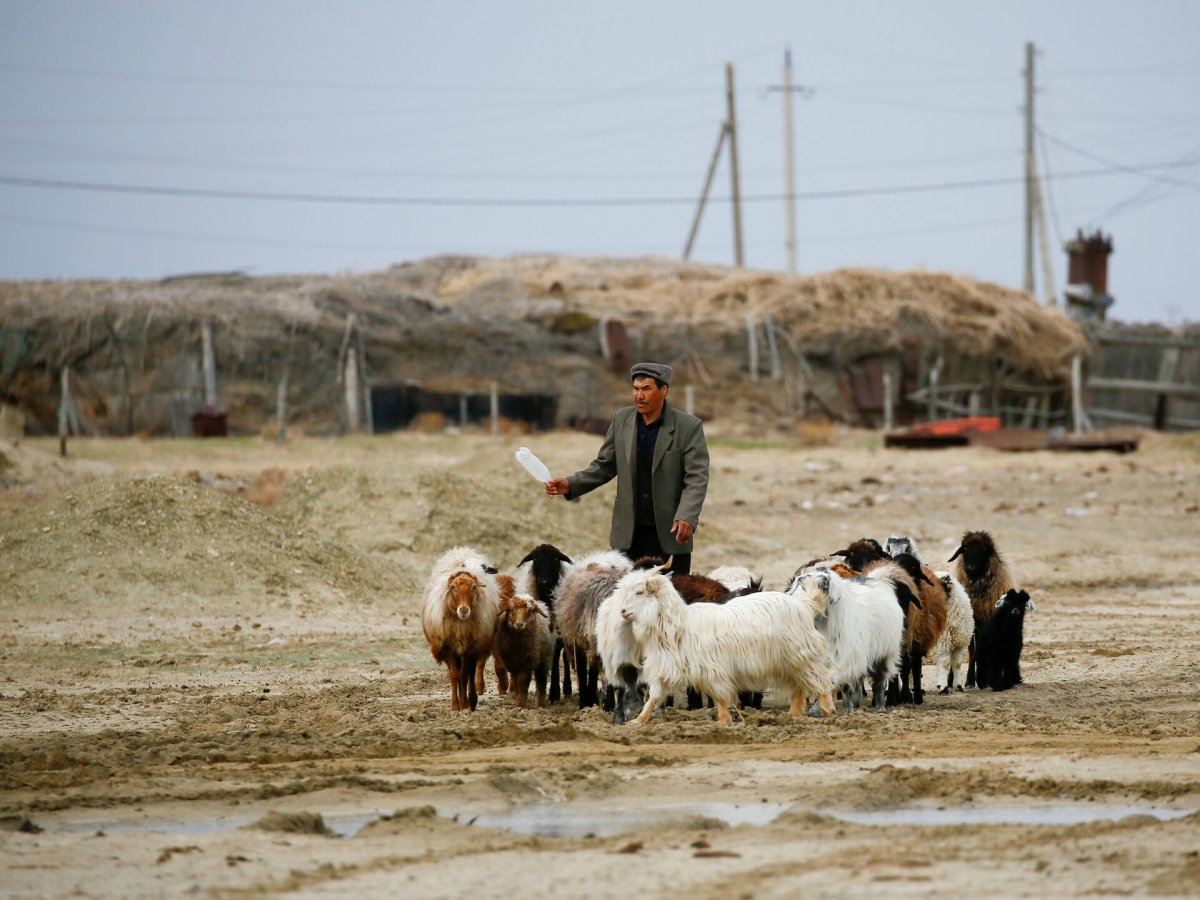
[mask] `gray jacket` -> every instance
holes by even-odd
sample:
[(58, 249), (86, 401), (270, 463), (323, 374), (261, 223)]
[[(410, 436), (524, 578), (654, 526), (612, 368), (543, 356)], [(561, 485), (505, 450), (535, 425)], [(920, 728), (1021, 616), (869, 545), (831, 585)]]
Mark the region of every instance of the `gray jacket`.
[[(673, 521), (679, 518), (697, 527), (706, 494), (709, 475), (709, 455), (701, 421), (696, 417), (677, 410), (668, 403), (664, 408), (662, 425), (653, 452), (652, 492), (657, 532), (662, 549), (668, 553), (692, 553), (693, 540), (683, 544), (677, 543), (670, 531)], [(594, 461), (586, 468), (569, 477), (569, 499), (576, 499), (617, 477), (617, 493), (613, 511), (609, 545), (616, 549), (627, 549), (632, 545), (635, 523), (636, 407), (620, 408), (613, 416), (603, 443)]]

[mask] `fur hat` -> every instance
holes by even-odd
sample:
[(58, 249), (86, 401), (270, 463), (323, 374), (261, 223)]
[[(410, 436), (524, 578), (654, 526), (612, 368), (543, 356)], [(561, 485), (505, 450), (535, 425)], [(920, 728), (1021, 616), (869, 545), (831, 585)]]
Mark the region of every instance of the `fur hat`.
[(641, 362), (634, 365), (631, 369), (630, 375), (632, 380), (642, 377), (649, 377), (654, 378), (661, 382), (665, 385), (669, 385), (672, 377), (672, 367), (663, 364), (648, 362)]

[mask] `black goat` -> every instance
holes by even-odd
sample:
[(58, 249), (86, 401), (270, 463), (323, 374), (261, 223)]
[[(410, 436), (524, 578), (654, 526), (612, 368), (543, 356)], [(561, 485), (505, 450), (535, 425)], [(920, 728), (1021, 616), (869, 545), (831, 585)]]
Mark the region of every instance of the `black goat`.
[[(979, 634), (980, 658), (986, 661), (985, 677), (988, 685), (995, 691), (1005, 690), (1022, 682), (1019, 663), (1023, 645), (1023, 627), (1026, 614), (1036, 609), (1026, 590), (1010, 589), (997, 603), (993, 612)], [(982, 678), (979, 686), (985, 686)]]

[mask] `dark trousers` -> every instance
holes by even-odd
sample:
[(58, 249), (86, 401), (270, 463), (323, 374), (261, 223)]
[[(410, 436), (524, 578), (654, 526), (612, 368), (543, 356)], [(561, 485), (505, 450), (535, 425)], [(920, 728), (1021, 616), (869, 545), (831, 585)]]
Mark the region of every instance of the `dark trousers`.
[[(629, 558), (635, 561), (643, 557), (650, 556), (660, 557), (665, 561), (669, 555), (662, 549), (654, 525), (636, 524), (632, 544), (628, 549), (624, 551)], [(686, 554), (675, 554), (672, 558), (671, 572), (678, 574), (690, 574), (691, 568), (691, 553)]]

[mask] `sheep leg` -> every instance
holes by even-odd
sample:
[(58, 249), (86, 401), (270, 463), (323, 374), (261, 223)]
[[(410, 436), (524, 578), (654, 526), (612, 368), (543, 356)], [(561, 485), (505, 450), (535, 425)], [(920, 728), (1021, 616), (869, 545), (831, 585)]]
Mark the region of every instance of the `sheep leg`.
[(475, 654), (463, 654), (463, 660), (462, 677), (465, 678), (467, 697), (470, 711), (474, 712), (477, 708), (478, 696), (478, 690), (476, 679), (472, 678), (472, 674), (477, 672), (478, 663)]
[(806, 695), (803, 687), (797, 687), (792, 693), (789, 711), (789, 715), (793, 718), (801, 718), (806, 712)]
[(547, 685), (548, 667), (543, 663), (536, 668), (534, 674), (534, 678), (536, 686), (536, 701), (539, 708), (546, 706), (547, 698)]
[(718, 725), (732, 725), (732, 721), (729, 708), (729, 704), (723, 699), (719, 698), (714, 698), (717, 711), (717, 719), (716, 721)]
[(818, 703), (824, 718), (831, 718), (835, 716), (836, 711), (831, 692), (827, 691), (818, 695)]
[(686, 689), (687, 703), (687, 710), (692, 711), (704, 708), (704, 696), (689, 685)]
[(462, 690), (460, 682), (461, 662), (452, 655), (447, 661), (447, 665), (451, 689), (451, 711), (461, 711), (462, 707)]
[(872, 705), (875, 710), (879, 712), (885, 711), (887, 704), (885, 694), (887, 689), (887, 685), (882, 668), (879, 668), (871, 672), (872, 686)]
[[(968, 646), (968, 657), (966, 681), (966, 687), (973, 687), (977, 686), (977, 659), (976, 640), (974, 634)], [(978, 619), (975, 624), (978, 630), (979, 624)]]
[(577, 645), (574, 649), (574, 661), (578, 684), (578, 706), (581, 710), (590, 706), (595, 705), (596, 699), (589, 691), (589, 669), (586, 652)]
[(909, 688), (909, 681), (911, 666), (911, 650), (901, 654), (900, 688), (899, 688), (898, 703), (904, 704), (913, 702), (912, 694)]
[(644, 725), (648, 722), (656, 707), (664, 700), (666, 693), (659, 685), (654, 685), (650, 687), (649, 694), (645, 704), (637, 717), (633, 720), (633, 724), (640, 725)]
[(564, 647), (562, 651), (562, 695), (564, 698), (572, 695), (572, 691), (571, 662)]
[(619, 701), (617, 697), (617, 689), (611, 684), (606, 684), (604, 694), (604, 699), (601, 705), (604, 712), (613, 712), (616, 705)]
[(924, 650), (915, 646), (911, 654), (910, 668), (912, 679), (912, 684), (913, 704), (918, 705), (923, 704), (923, 698), (924, 694), (922, 686), (922, 679)]
[(494, 658), (494, 668), (497, 680), (497, 692), (500, 694), (508, 693), (510, 680), (508, 671), (497, 655)]
[(527, 707), (529, 686), (533, 672), (528, 670), (513, 674), (513, 690), (515, 694), (516, 702), (517, 707), (523, 709)]
[(483, 657), (477, 661), (472, 670), (474, 673), (474, 687), (477, 695), (485, 692), (485, 671), (487, 658)]

